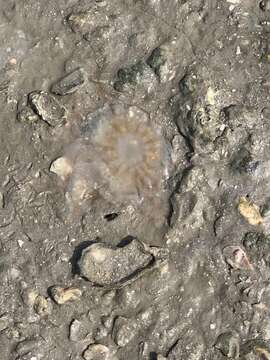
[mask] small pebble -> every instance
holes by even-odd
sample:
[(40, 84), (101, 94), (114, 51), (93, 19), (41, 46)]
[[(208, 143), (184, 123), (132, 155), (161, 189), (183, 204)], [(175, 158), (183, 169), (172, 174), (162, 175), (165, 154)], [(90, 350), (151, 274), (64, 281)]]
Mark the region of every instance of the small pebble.
[(42, 342), (40, 339), (27, 339), (19, 343), (18, 344), (16, 347), (16, 351), (19, 355), (23, 355), (31, 351), (36, 350), (41, 346)]
[(107, 328), (104, 326), (99, 326), (96, 331), (95, 338), (94, 336), (95, 340), (95, 341), (99, 341), (106, 337), (107, 336), (109, 332)]

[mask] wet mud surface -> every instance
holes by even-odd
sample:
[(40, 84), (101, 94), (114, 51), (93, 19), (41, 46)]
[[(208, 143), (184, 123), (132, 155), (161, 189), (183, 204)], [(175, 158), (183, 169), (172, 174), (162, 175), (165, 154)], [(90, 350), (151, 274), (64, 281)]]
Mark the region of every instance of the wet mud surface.
[(251, 360), (270, 359), (270, 194), (270, 147), (269, 62), (270, 2), (266, 0), (91, 0), (33, 0), (15, 1), (0, 0), (0, 292), (0, 360), (165, 360), (215, 360), (230, 359)]

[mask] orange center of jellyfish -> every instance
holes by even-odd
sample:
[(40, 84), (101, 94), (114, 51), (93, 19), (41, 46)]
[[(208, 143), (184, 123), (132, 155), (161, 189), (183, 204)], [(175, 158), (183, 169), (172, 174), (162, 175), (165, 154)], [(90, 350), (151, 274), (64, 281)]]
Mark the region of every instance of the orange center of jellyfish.
[(131, 134), (124, 134), (126, 135), (120, 137), (117, 142), (117, 150), (120, 162), (124, 164), (128, 164), (130, 168), (131, 167), (141, 164), (143, 162), (144, 146), (141, 140), (139, 139), (135, 136)]

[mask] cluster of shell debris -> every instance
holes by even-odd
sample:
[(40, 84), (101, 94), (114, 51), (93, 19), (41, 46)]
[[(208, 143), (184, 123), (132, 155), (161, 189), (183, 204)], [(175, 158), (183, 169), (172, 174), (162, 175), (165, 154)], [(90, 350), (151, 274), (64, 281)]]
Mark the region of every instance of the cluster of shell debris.
[(0, 38), (4, 39), (0, 46), (0, 100), (3, 111), (0, 123), (0, 269), (1, 277), (0, 360), (224, 360), (270, 360), (270, 199), (268, 195), (270, 184), (269, 30), (270, 0), (238, 0), (178, 0), (91, 0), (28, 0), (21, 2), (0, 0)]

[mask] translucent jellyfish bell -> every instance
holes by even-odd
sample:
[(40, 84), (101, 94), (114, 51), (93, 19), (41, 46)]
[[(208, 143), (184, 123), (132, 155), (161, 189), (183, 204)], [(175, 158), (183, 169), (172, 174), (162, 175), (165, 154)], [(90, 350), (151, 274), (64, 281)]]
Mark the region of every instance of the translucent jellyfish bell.
[(98, 120), (94, 119), (98, 122), (92, 126), (91, 141), (101, 160), (104, 163), (107, 170), (107, 179), (110, 189), (119, 198), (124, 198), (128, 196), (137, 195), (144, 198), (150, 192), (157, 192), (161, 190), (162, 182), (166, 176), (167, 172), (167, 164), (168, 158), (166, 144), (160, 131), (155, 124), (151, 124), (146, 113), (135, 107), (128, 108), (116, 106), (109, 109), (105, 109)]

